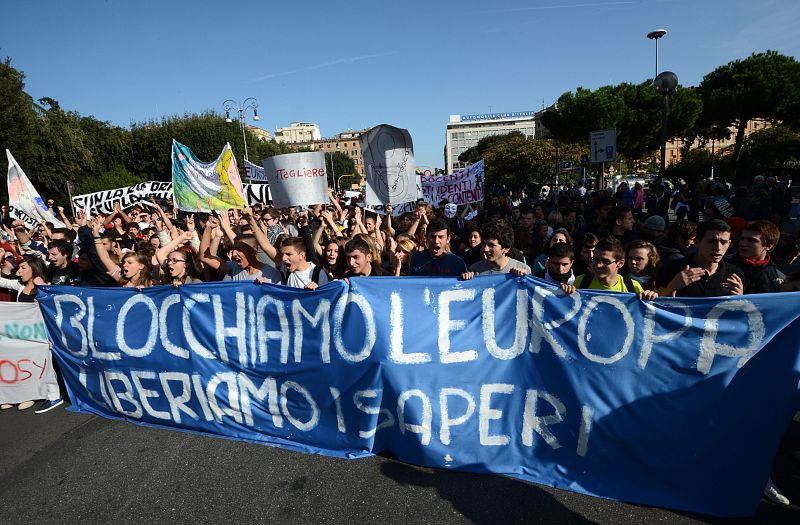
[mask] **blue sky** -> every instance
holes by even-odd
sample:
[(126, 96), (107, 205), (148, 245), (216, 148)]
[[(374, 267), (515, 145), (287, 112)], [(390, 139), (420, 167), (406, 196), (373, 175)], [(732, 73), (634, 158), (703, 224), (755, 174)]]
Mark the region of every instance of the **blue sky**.
[(325, 136), (384, 123), (408, 129), (413, 137), (418, 166), (443, 166), (444, 131), (449, 115), (532, 110), (553, 103), (563, 92), (652, 78), (655, 67), (655, 47), (644, 35), (657, 27), (670, 31), (659, 43), (661, 70), (674, 70), (683, 85), (697, 85), (709, 71), (734, 59), (770, 49), (795, 57), (800, 54), (800, 37), (795, 26), (800, 19), (800, 1), (791, 0), (643, 0), (427, 1), (268, 2), (242, 1), (3, 0), (0, 56), (11, 56), (12, 64), (26, 73), (26, 90), (36, 99), (47, 95), (60, 101), (62, 107), (121, 125), (171, 115), (222, 109), (224, 99), (258, 98), (261, 127), (272, 131), (293, 121), (315, 121)]

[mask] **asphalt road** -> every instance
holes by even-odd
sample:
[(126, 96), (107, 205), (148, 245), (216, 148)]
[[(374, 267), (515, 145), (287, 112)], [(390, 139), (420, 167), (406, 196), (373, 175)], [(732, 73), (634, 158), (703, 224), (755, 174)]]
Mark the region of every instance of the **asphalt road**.
[[(780, 507), (764, 500), (753, 520), (723, 520), (604, 500), (498, 476), (451, 472), (412, 466), (383, 457), (343, 460), (297, 453), (276, 448), (168, 430), (155, 429), (71, 412), (60, 408), (43, 415), (9, 409), (0, 413), (0, 523), (7, 525), (22, 523), (173, 523), (438, 523), (678, 524), (717, 523), (800, 524), (800, 506)], [(800, 463), (784, 450), (776, 468), (775, 479), (788, 496), (800, 503)], [(794, 423), (790, 430), (787, 447), (800, 449), (800, 424)]]

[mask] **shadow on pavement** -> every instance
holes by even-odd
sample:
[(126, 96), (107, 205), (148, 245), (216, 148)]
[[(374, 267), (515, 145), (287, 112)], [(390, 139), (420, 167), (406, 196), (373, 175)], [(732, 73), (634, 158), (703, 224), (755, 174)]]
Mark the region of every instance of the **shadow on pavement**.
[[(551, 494), (531, 484), (505, 477), (488, 475), (425, 469), (393, 461), (381, 464), (381, 470), (384, 475), (399, 483), (423, 487), (433, 487), (441, 498), (451, 502), (456, 510), (467, 519), (476, 524), (555, 523), (566, 525), (588, 525), (596, 523), (567, 508)], [(497, 502), (508, 502), (499, 506)]]

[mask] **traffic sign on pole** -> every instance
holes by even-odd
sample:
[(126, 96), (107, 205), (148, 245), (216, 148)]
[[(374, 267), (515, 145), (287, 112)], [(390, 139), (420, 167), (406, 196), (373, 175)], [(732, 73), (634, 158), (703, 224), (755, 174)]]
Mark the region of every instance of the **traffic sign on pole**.
[(591, 163), (598, 163), (616, 161), (616, 129), (603, 130), (591, 131), (589, 139), (589, 143), (591, 155)]
[(564, 161), (563, 163), (562, 161), (561, 168), (563, 170), (571, 170), (573, 166), (572, 162), (570, 161)]

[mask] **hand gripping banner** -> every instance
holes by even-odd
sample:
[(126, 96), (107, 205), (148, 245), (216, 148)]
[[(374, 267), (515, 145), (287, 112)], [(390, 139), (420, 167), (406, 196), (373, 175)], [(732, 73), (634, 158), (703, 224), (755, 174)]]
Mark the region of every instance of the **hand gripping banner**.
[(439, 468), (503, 474), (572, 491), (643, 504), (723, 516), (753, 515), (781, 438), (797, 408), (800, 371), (800, 293), (712, 299), (640, 301), (633, 295), (583, 291), (568, 296), (538, 280), (500, 275), (461, 281), (444, 278), (359, 278), (334, 282), (310, 292), (272, 285), (233, 282), (147, 288), (143, 290), (42, 287), (38, 297), (61, 370), (77, 410), (144, 424), (223, 436), (338, 457), (353, 458), (388, 450), (405, 462)]

